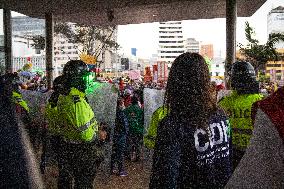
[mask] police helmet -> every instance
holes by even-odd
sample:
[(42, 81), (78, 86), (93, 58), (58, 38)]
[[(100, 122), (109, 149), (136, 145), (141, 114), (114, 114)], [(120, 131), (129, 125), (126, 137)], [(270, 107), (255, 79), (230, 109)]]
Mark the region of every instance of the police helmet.
[(17, 73), (8, 73), (0, 77), (1, 92), (7, 91), (5, 92), (19, 91), (20, 78), (19, 77)]
[(83, 76), (89, 72), (89, 70), (87, 64), (80, 60), (70, 60), (72, 61), (68, 61), (65, 65), (63, 69), (63, 75), (67, 76), (68, 77), (75, 77), (79, 76), (79, 77)]
[(59, 92), (60, 94), (60, 91), (64, 90), (64, 85), (65, 81), (63, 76), (62, 75), (57, 77), (56, 77), (53, 82), (53, 89), (55, 92)]
[(87, 82), (86, 77), (90, 74), (87, 64), (80, 60), (72, 60), (68, 62), (67, 62), (63, 69), (63, 75), (65, 78), (66, 79), (65, 86), (69, 89), (72, 87), (74, 87), (82, 91), (83, 92), (85, 91), (87, 86)]
[(236, 61), (232, 66), (231, 71), (231, 87), (239, 93), (247, 94), (254, 93), (258, 93), (259, 91), (259, 85), (257, 81), (256, 80), (256, 76), (254, 68), (249, 62), (240, 61)]

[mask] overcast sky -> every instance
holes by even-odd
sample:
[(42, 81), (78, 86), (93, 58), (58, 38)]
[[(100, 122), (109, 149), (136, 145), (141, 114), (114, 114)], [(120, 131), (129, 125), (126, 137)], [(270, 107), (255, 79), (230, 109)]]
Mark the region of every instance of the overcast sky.
[[(148, 23), (146, 24), (142, 24), (124, 25), (118, 27), (118, 42), (122, 47), (121, 54), (129, 55), (131, 51), (131, 48), (138, 48), (137, 55), (138, 57), (149, 58), (154, 54), (157, 54), (158, 42), (158, 23)], [(205, 44), (213, 43), (214, 47), (215, 55), (220, 55), (220, 51), (222, 57), (225, 57), (226, 31), (225, 19), (209, 19), (205, 20), (189, 20), (183, 21), (183, 30), (185, 38), (195, 38)], [(255, 28), (256, 33), (256, 37), (263, 43), (267, 40), (267, 15), (270, 10), (278, 6), (284, 6), (284, 0), (268, 0), (254, 15), (250, 17), (246, 17), (238, 18), (237, 23), (237, 42), (245, 43), (245, 36), (244, 31), (245, 21), (249, 21), (250, 25)]]

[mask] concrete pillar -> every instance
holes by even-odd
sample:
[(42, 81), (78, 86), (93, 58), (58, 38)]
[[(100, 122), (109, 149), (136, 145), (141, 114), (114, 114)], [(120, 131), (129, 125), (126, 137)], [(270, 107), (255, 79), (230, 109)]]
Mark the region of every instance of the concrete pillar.
[(53, 17), (52, 13), (46, 13), (45, 17), (46, 25), (46, 65), (47, 83), (48, 89), (49, 91), (52, 87), (53, 75), (53, 49), (54, 51), (53, 44), (53, 29), (54, 31), (53, 22)]
[(237, 5), (236, 0), (226, 0), (226, 53), (225, 72), (225, 79), (226, 87), (230, 87), (228, 80), (228, 68), (235, 62), (236, 52), (236, 32), (237, 12)]
[(13, 72), (12, 63), (12, 38), (11, 21), (11, 11), (6, 9), (3, 9), (3, 13), (4, 37), (4, 42), (5, 60), (5, 69), (6, 73), (11, 73)]

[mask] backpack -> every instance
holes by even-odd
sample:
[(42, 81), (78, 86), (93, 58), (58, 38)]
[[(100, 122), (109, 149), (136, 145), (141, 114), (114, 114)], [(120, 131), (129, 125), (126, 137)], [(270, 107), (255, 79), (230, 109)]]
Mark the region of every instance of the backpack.
[(75, 88), (71, 88), (71, 89), (68, 95), (60, 95), (58, 99), (58, 104), (57, 104), (59, 119), (60, 124), (64, 138), (73, 141), (83, 142), (87, 142), (91, 141), (97, 137), (98, 128), (98, 124), (95, 118), (94, 113), (87, 101), (84, 93)]

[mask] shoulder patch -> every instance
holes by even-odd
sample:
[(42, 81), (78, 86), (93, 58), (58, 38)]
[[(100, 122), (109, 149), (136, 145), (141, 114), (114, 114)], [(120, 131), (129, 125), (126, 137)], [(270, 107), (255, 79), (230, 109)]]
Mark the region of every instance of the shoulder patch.
[(78, 95), (72, 95), (73, 101), (75, 103), (80, 102), (80, 96)]

